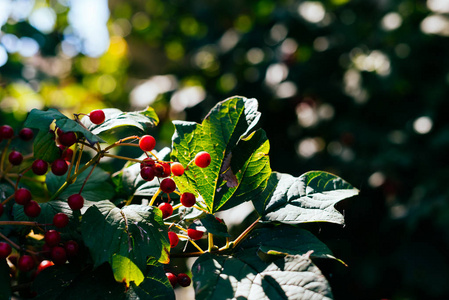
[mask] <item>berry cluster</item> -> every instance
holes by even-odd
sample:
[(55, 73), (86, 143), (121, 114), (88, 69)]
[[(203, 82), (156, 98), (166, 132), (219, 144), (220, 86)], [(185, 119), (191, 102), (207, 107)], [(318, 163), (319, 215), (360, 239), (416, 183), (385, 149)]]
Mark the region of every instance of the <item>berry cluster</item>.
[(191, 284), (191, 279), (188, 275), (184, 273), (180, 273), (177, 275), (171, 272), (166, 272), (166, 275), (171, 285), (174, 287), (178, 284), (183, 287), (187, 287), (188, 286)]

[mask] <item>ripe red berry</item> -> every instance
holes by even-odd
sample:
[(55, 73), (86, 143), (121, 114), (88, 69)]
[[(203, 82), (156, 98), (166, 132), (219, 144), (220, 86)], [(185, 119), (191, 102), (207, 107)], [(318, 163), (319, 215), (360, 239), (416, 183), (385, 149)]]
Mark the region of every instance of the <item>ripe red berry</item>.
[(53, 220), (53, 225), (58, 228), (62, 228), (67, 226), (69, 222), (69, 218), (66, 214), (62, 213), (58, 213), (54, 215)]
[(151, 158), (147, 157), (148, 158), (143, 159), (142, 163), (141, 161), (140, 167), (141, 169), (145, 167), (153, 167), (155, 164), (155, 160)]
[(21, 153), (17, 151), (12, 151), (11, 153), (10, 151), (9, 158), (8, 156), (9, 162), (13, 165), (20, 165), (22, 162), (23, 161), (23, 157)]
[(32, 165), (32, 171), (37, 175), (43, 175), (47, 172), (48, 168), (48, 163), (41, 159), (38, 159), (34, 161)]
[(84, 205), (84, 198), (79, 194), (74, 194), (68, 197), (68, 203), (69, 207), (73, 210), (80, 210)]
[(185, 287), (189, 286), (191, 283), (191, 279), (187, 274), (183, 273), (179, 273), (177, 277), (177, 280), (180, 286)]
[(17, 267), (18, 267), (20, 271), (27, 272), (31, 270), (32, 270), (35, 265), (34, 259), (29, 255), (22, 255), (18, 260), (18, 262)]
[(78, 255), (79, 247), (78, 243), (76, 241), (70, 240), (71, 241), (67, 241), (64, 245), (65, 250), (68, 258), (74, 257)]
[(179, 241), (179, 237), (178, 236), (175, 232), (169, 231), (168, 234), (169, 239), (171, 248), (177, 247), (175, 246), (177, 245)]
[(173, 288), (174, 287), (177, 285), (178, 281), (177, 276), (174, 274), (170, 272), (167, 272), (166, 275), (169, 281)]
[(211, 162), (211, 157), (209, 153), (204, 151), (198, 152), (194, 159), (195, 164), (199, 167), (202, 168), (206, 168)]
[(194, 229), (190, 228), (189, 230), (188, 228), (188, 236), (193, 240), (197, 240), (201, 239), (204, 233), (204, 232)]
[(104, 110), (94, 110), (90, 112), (89, 117), (92, 123), (99, 125), (99, 124), (103, 123), (105, 119), (105, 115), (103, 111)]
[(0, 203), (0, 215), (1, 217), (4, 211), (4, 207), (2, 203)]
[(24, 213), (29, 217), (35, 218), (36, 217), (40, 215), (41, 209), (40, 205), (35, 201), (33, 200), (32, 199), (29, 203), (24, 206)]
[(171, 172), (171, 167), (170, 163), (166, 162), (161, 162), (161, 164), (163, 168), (163, 174), (159, 177), (166, 177), (170, 176)]
[(11, 246), (8, 243), (4, 242), (0, 242), (0, 259), (4, 259), (6, 258), (11, 254), (12, 250)]
[(61, 158), (65, 160), (66, 161), (71, 161), (73, 156), (73, 152), (74, 153), (72, 149), (68, 148), (67, 148), (62, 152), (61, 157)]
[(51, 247), (56, 246), (58, 245), (61, 239), (60, 233), (58, 231), (54, 230), (48, 230), (45, 234), (44, 238), (47, 245)]
[(176, 185), (172, 178), (166, 178), (161, 181), (160, 186), (161, 190), (165, 193), (171, 193), (176, 190)]
[(142, 167), (140, 174), (143, 179), (147, 181), (150, 181), (154, 179), (155, 175), (154, 169), (151, 167), (144, 167), (143, 169)]
[(171, 166), (171, 172), (176, 176), (182, 176), (184, 174), (184, 170), (185, 170), (182, 164), (178, 162), (174, 162)]
[(164, 219), (172, 215), (173, 211), (173, 208), (171, 204), (169, 203), (163, 202), (165, 203), (161, 203), (158, 207), (162, 212), (163, 216), (163, 220)]
[(67, 257), (66, 252), (64, 248), (59, 246), (58, 246), (51, 248), (51, 258), (53, 262), (57, 265), (60, 265), (65, 263), (67, 259)]
[(164, 168), (161, 163), (155, 163), (154, 167), (152, 168), (154, 168), (155, 176), (158, 177), (166, 177), (165, 173), (164, 172), (165, 169)]
[(41, 261), (37, 268), (36, 272), (36, 276), (37, 275), (42, 271), (47, 268), (54, 265), (54, 263), (52, 261), (48, 260), (45, 260)]
[(140, 148), (144, 151), (149, 151), (153, 150), (156, 144), (156, 141), (154, 137), (150, 135), (145, 135), (141, 137), (139, 143)]
[(180, 198), (180, 202), (181, 202), (183, 206), (187, 207), (191, 207), (196, 203), (196, 199), (194, 194), (192, 193), (186, 192), (182, 194)]
[(28, 189), (24, 188), (20, 188), (16, 190), (14, 196), (16, 204), (25, 205), (29, 203), (31, 199), (31, 193)]
[(0, 137), (4, 139), (11, 139), (14, 135), (14, 131), (12, 127), (8, 125), (2, 125), (4, 126), (0, 126)]
[(22, 140), (27, 141), (31, 140), (34, 136), (34, 135), (33, 131), (29, 128), (22, 128), (19, 132), (19, 136)]
[(65, 160), (60, 158), (58, 159), (57, 159), (52, 163), (51, 168), (52, 173), (58, 176), (62, 176), (63, 175), (67, 172), (68, 168), (68, 166)]
[[(64, 146), (69, 147), (76, 143), (77, 139), (76, 134), (73, 132), (67, 132), (58, 131), (58, 132), (59, 142)], [(61, 132), (61, 134), (59, 134), (59, 132)]]

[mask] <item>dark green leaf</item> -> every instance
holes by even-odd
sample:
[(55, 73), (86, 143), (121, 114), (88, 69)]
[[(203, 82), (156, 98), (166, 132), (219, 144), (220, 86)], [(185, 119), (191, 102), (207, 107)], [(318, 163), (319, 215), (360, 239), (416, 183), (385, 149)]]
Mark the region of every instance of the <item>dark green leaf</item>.
[(230, 235), (227, 230), (227, 226), (223, 223), (218, 221), (213, 214), (206, 214), (205, 217), (200, 219), (201, 224), (205, 227), (208, 233), (219, 236), (230, 237)]
[[(148, 257), (153, 257), (162, 263), (166, 263), (170, 260), (168, 256), (170, 249), (167, 230), (162, 220), (162, 214), (159, 210), (152, 207), (139, 205), (133, 205), (125, 206), (122, 210), (116, 207), (110, 201), (100, 201), (88, 209), (83, 216), (82, 224), (81, 228), (84, 242), (89, 249), (96, 266), (100, 265), (105, 262), (110, 262), (114, 271), (120, 274), (127, 274), (131, 277), (125, 278), (127, 284), (132, 281), (138, 281), (142, 279), (141, 274), (135, 273), (135, 267), (131, 263), (144, 272)], [(118, 266), (117, 263), (123, 262), (123, 259), (118, 260), (113, 258), (117, 255), (130, 259), (126, 262), (132, 270), (128, 271), (122, 269), (123, 266)]]
[(61, 156), (61, 151), (56, 145), (54, 138), (54, 134), (48, 130), (40, 130), (34, 140), (33, 149), (35, 159), (41, 159), (45, 161), (50, 163)]
[(330, 286), (320, 271), (311, 261), (307, 255), (286, 256), (269, 263), (262, 261), (254, 251), (245, 250), (233, 256), (218, 256), (208, 253), (199, 257), (192, 268), (196, 296), (196, 300), (221, 299), (279, 299), (316, 300), (333, 299)]
[(149, 265), (147, 268), (147, 274), (144, 281), (140, 285), (136, 286), (136, 284), (132, 282), (128, 291), (127, 294), (128, 299), (138, 299), (171, 300), (175, 300), (175, 295), (172, 287), (166, 275), (163, 266)]
[(277, 173), (273, 173), (264, 192), (255, 199), (253, 201), (255, 208), (262, 217), (261, 221), (272, 222), (280, 222), (289, 224), (293, 224), (311, 222), (330, 222), (340, 224), (344, 224), (344, 219), (342, 214), (334, 208), (335, 204), (340, 201), (358, 194), (359, 190), (355, 188), (339, 177), (329, 173), (320, 171), (310, 171), (296, 178), (288, 174)]
[(10, 269), (5, 259), (1, 259), (0, 262), (0, 300), (7, 300), (11, 299), (11, 292), (10, 273)]
[(212, 161), (208, 167), (203, 169), (191, 164), (183, 176), (174, 178), (181, 192), (191, 192), (196, 195), (200, 194), (204, 200), (209, 211), (213, 213), (217, 211), (230, 208), (250, 199), (262, 191), (271, 172), (268, 156), (269, 144), (265, 134), (262, 130), (253, 132), (261, 114), (257, 111), (257, 100), (238, 97), (233, 97), (217, 104), (201, 124), (189, 122), (173, 122), (175, 126), (175, 133), (173, 137), (173, 158), (186, 165), (201, 151), (206, 151), (211, 155)]

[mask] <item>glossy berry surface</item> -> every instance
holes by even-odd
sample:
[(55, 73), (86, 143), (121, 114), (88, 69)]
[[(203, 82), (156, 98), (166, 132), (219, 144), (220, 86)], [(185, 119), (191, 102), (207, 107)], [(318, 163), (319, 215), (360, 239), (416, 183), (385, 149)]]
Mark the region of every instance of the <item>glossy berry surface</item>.
[(105, 121), (105, 114), (103, 110), (94, 110), (90, 112), (89, 117), (92, 123), (99, 125)]
[(58, 245), (61, 239), (60, 234), (58, 231), (54, 230), (48, 230), (45, 234), (44, 238), (47, 245), (51, 247)]
[(67, 257), (66, 252), (64, 248), (59, 246), (58, 246), (51, 248), (50, 256), (52, 260), (56, 265), (60, 265), (65, 263), (67, 259)]
[(160, 186), (161, 190), (165, 193), (171, 193), (176, 190), (176, 185), (172, 178), (166, 178), (165, 179), (161, 181)]
[(168, 234), (169, 239), (171, 248), (172, 248), (176, 247), (179, 241), (179, 237), (178, 236), (175, 232), (169, 231)]
[(190, 228), (189, 230), (188, 228), (188, 236), (193, 240), (197, 240), (201, 239), (204, 233), (204, 232), (194, 229)]
[(36, 272), (36, 276), (38, 274), (45, 269), (54, 265), (55, 264), (51, 261), (49, 260), (44, 260), (42, 261), (41, 261), (37, 268)]
[[(59, 140), (59, 142), (64, 146), (69, 147), (76, 143), (77, 139), (76, 134), (73, 132), (61, 132), (61, 133), (59, 136), (58, 134)], [(59, 134), (59, 131), (58, 133)]]
[(51, 168), (52, 173), (58, 176), (62, 176), (63, 175), (67, 172), (68, 168), (68, 166), (65, 160), (60, 158), (58, 159), (57, 159), (52, 163)]
[(43, 175), (47, 172), (48, 168), (48, 163), (41, 159), (38, 159), (34, 161), (32, 165), (32, 171), (37, 175)]
[(211, 157), (209, 153), (204, 151), (198, 152), (194, 159), (194, 164), (201, 168), (206, 168), (211, 162)]
[(183, 273), (179, 273), (177, 277), (177, 280), (180, 286), (185, 287), (189, 286), (191, 283), (191, 279), (187, 274)]
[(151, 167), (145, 167), (141, 169), (140, 174), (143, 179), (147, 181), (150, 181), (154, 179), (155, 175), (154, 169)]
[(62, 213), (58, 213), (54, 215), (53, 220), (53, 225), (58, 228), (62, 228), (67, 226), (69, 222), (69, 218), (66, 214)]
[(11, 153), (10, 151), (9, 158), (8, 156), (9, 162), (13, 165), (20, 165), (22, 162), (23, 161), (23, 157), (21, 153), (17, 151), (12, 151)]
[(28, 189), (24, 188), (20, 188), (16, 190), (14, 195), (15, 201), (17, 204), (24, 205), (28, 204), (31, 200), (32, 196), (30, 191)]
[(68, 203), (69, 207), (73, 210), (80, 210), (84, 205), (84, 198), (79, 194), (74, 194), (68, 197)]
[(79, 246), (77, 242), (72, 240), (68, 241), (64, 244), (64, 246), (65, 250), (68, 258), (74, 257), (78, 255), (79, 250)]
[(164, 203), (166, 202), (162, 203), (157, 207), (162, 211), (163, 216), (163, 220), (164, 219), (172, 215), (173, 211), (173, 208), (171, 204), (169, 203)]
[(61, 157), (61, 158), (65, 160), (66, 161), (71, 161), (73, 156), (73, 150), (69, 148), (67, 148), (62, 152)]
[(177, 285), (178, 281), (178, 279), (176, 275), (170, 272), (167, 272), (166, 275), (169, 281), (173, 288), (174, 287)]
[(33, 269), (35, 265), (34, 259), (29, 255), (22, 255), (18, 260), (17, 267), (18, 267), (20, 271), (27, 272)]
[(6, 258), (11, 254), (12, 250), (11, 246), (8, 243), (4, 242), (0, 242), (0, 259), (4, 259)]
[(155, 160), (151, 158), (148, 157), (148, 158), (143, 159), (143, 160), (140, 165), (140, 167), (141, 169), (145, 167), (153, 167), (155, 164)]
[(19, 132), (19, 136), (22, 140), (27, 141), (31, 140), (34, 136), (34, 135), (33, 131), (29, 128), (22, 128)]
[(35, 218), (36, 217), (40, 215), (41, 209), (40, 205), (35, 201), (33, 200), (32, 199), (29, 203), (24, 206), (24, 213), (29, 217)]
[(185, 170), (182, 164), (178, 162), (176, 162), (171, 165), (171, 172), (176, 176), (181, 176), (183, 175)]
[(145, 135), (141, 137), (139, 141), (139, 147), (144, 151), (149, 151), (153, 150), (156, 144), (156, 141), (154, 137), (150, 135)]
[(8, 125), (2, 125), (4, 126), (0, 126), (0, 138), (7, 139), (11, 139), (14, 135), (14, 131), (12, 127)]
[(186, 192), (181, 195), (180, 200), (181, 204), (186, 207), (191, 207), (196, 203), (196, 199), (194, 194), (192, 193)]

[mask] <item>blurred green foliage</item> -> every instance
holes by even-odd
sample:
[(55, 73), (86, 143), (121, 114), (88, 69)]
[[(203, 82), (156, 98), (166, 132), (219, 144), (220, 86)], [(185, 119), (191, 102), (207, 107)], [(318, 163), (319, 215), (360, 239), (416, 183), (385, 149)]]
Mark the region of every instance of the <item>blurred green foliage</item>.
[(340, 206), (346, 215), (347, 225), (345, 229), (329, 226), (315, 228), (337, 256), (348, 264), (349, 268), (334, 265), (326, 266), (336, 299), (449, 299), (449, 231), (449, 192), (447, 188), (449, 136), (447, 117), (449, 110), (449, 6), (445, 0), (414, 1), (410, 0), (344, 0), (304, 1), (284, 0), (238, 1), (110, 0), (108, 28), (110, 45), (105, 53), (95, 58), (80, 54), (69, 56), (63, 50), (64, 32), (70, 24), (68, 14), (71, 8), (63, 1), (30, 1), (36, 9), (43, 6), (52, 8), (56, 15), (55, 28), (45, 34), (29, 24), (29, 19), (9, 20), (2, 28), (2, 43), (5, 34), (34, 38), (39, 44), (39, 52), (31, 57), (9, 52), (8, 61), (0, 69), (1, 123), (20, 125), (30, 108), (55, 107), (66, 113), (87, 112), (94, 108), (115, 107), (123, 109), (141, 109), (150, 104), (155, 108), (161, 120), (157, 133), (167, 146), (173, 131), (170, 119), (185, 119), (199, 122), (215, 103), (233, 95), (258, 98), (262, 114), (262, 124), (272, 145), (270, 155), (273, 170), (298, 175), (310, 170), (325, 170), (337, 174), (361, 190), (361, 196)]

